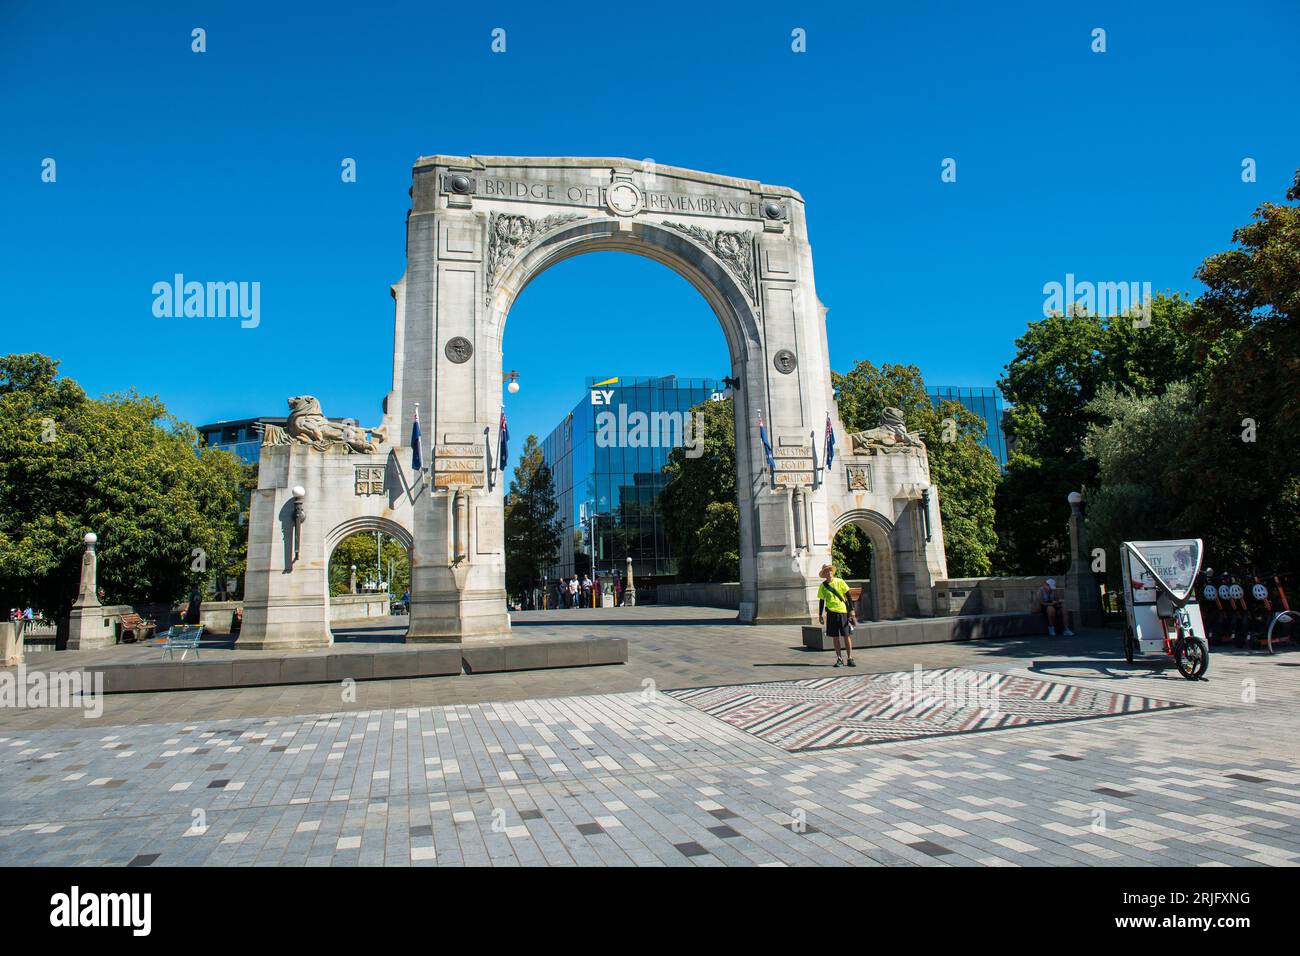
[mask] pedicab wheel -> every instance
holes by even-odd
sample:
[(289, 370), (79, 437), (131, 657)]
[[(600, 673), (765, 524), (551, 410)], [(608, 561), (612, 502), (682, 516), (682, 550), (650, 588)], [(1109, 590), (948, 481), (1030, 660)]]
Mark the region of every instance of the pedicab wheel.
[(1123, 640), (1124, 654), (1126, 662), (1130, 664), (1134, 663), (1134, 651), (1133, 642), (1131, 636), (1126, 629), (1123, 636)]
[(1289, 639), (1294, 643), (1298, 640), (1294, 628), (1298, 620), (1294, 612), (1287, 610), (1276, 614), (1266, 631), (1266, 646), (1269, 654), (1274, 654), (1274, 632), (1276, 625), (1286, 622), (1292, 624), (1292, 630)]
[(1176, 646), (1174, 651), (1175, 663), (1181, 675), (1188, 680), (1197, 680), (1205, 673), (1208, 668), (1209, 651), (1207, 642), (1199, 636), (1189, 636), (1183, 638)]

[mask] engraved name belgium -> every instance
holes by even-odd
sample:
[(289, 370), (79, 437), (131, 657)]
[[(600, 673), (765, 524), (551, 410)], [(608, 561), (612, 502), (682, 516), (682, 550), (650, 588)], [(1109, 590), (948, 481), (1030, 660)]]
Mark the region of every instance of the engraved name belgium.
[[(487, 178), (479, 181), (477, 193), (482, 198), (512, 199), (601, 208), (605, 207), (608, 187), (594, 184), (584, 185), (543, 182), (519, 179)], [(645, 190), (643, 211), (705, 215), (724, 218), (761, 219), (761, 200), (752, 198), (729, 198), (718, 196), (697, 196), (661, 191)]]

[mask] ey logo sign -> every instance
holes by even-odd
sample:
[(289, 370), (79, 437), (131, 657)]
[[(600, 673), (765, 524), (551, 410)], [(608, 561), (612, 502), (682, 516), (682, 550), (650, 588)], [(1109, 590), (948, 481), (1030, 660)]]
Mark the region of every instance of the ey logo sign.
[(593, 406), (598, 405), (609, 405), (613, 404), (614, 389), (603, 389), (602, 386), (613, 385), (617, 385), (619, 380), (617, 376), (596, 383), (592, 386), (591, 399)]

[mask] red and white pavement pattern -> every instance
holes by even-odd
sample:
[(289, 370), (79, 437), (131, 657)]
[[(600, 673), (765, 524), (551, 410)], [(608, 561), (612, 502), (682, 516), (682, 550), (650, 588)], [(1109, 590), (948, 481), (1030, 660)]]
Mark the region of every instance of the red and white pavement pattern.
[(843, 676), (667, 691), (671, 696), (790, 753), (842, 747), (1161, 711), (1186, 705), (1111, 691), (1008, 674), (957, 668), (856, 676)]

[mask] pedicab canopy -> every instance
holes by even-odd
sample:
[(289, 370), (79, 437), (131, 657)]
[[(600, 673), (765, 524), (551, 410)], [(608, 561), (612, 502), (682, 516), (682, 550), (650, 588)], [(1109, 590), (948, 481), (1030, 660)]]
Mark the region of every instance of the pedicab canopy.
[[(1193, 589), (1201, 564), (1203, 546), (1201, 539), (1180, 539), (1161, 541), (1140, 541), (1124, 542), (1123, 546), (1137, 563), (1128, 585), (1129, 589), (1160, 587), (1168, 592), (1179, 605), (1186, 601)], [(1153, 580), (1146, 581), (1146, 575), (1140, 572), (1146, 571)], [(1147, 597), (1154, 601), (1154, 594)]]

